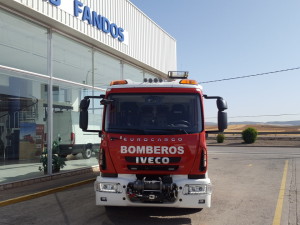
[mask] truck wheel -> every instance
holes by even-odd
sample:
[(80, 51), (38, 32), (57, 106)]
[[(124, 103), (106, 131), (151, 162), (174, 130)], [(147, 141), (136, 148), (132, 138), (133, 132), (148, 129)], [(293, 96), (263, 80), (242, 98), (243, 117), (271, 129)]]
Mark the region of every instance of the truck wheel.
[(86, 147), (84, 151), (82, 153), (84, 159), (88, 159), (91, 158), (92, 154), (92, 148), (90, 147)]

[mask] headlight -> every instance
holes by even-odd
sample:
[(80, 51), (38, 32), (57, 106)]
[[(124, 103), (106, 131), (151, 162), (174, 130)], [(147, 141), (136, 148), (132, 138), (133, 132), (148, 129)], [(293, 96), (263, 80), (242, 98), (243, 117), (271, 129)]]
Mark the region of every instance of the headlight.
[(190, 195), (207, 194), (211, 194), (212, 190), (211, 189), (211, 184), (188, 184), (184, 186), (183, 190), (183, 194), (186, 195)]
[(95, 190), (99, 192), (117, 193), (122, 193), (122, 189), (120, 184), (118, 183), (101, 183), (95, 182)]

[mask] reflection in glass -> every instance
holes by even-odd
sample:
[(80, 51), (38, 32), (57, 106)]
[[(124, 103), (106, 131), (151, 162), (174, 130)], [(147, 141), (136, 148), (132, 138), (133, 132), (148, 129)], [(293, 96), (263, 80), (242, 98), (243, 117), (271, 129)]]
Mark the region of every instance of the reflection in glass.
[(3, 65), (20, 69), (26, 70), (43, 74), (47, 74), (47, 30), (23, 19), (8, 13), (0, 8), (0, 65)]
[(94, 57), (95, 62), (94, 63), (95, 67), (94, 74), (95, 74), (94, 79), (94, 86), (96, 87), (103, 88), (107, 88), (112, 80), (120, 80), (121, 76), (120, 61), (116, 59), (104, 54), (100, 52), (95, 52)]
[(157, 78), (159, 77), (152, 75), (154, 74), (146, 73), (145, 72), (145, 76), (144, 74), (145, 78), (149, 79), (150, 78), (155, 79), (153, 78)]
[[(89, 89), (85, 89), (72, 85), (54, 82), (54, 86), (57, 86), (57, 92), (53, 92), (53, 99), (58, 99), (59, 101), (53, 101), (53, 139), (59, 142), (59, 156), (67, 159), (67, 166), (62, 170), (68, 169), (68, 164), (71, 160), (81, 158), (88, 160), (82, 163), (87, 166), (92, 166), (97, 164), (96, 157), (95, 159), (96, 154), (99, 150), (100, 142), (101, 141), (98, 133), (87, 133), (82, 131), (79, 127), (79, 107), (80, 101), (87, 93), (95, 93), (96, 91)], [(90, 125), (89, 129), (97, 130), (101, 130), (102, 113), (103, 107), (101, 107), (95, 102), (89, 111)]]
[(143, 76), (143, 72), (142, 70), (127, 64), (124, 64), (124, 79), (129, 79), (136, 82), (142, 82), (144, 77)]
[(69, 80), (74, 82), (87, 84), (92, 86), (92, 49), (88, 47), (74, 41), (68, 38), (54, 32), (53, 37), (53, 65), (54, 77), (61, 78), (65, 80)]
[(138, 134), (145, 134), (143, 135), (151, 134), (155, 135), (160, 134), (171, 135), (185, 133), (199, 133), (203, 128), (199, 95), (195, 94), (173, 94), (163, 93), (151, 94), (139, 93), (137, 94), (113, 94), (109, 95), (109, 99), (114, 101), (108, 105), (106, 110), (105, 127), (105, 132), (115, 133)]
[[(40, 175), (38, 168), (40, 157), (46, 142), (47, 132), (47, 123), (45, 107), (47, 100), (47, 95), (43, 94), (43, 88), (45, 85), (46, 80), (36, 78), (33, 80), (24, 78), (12, 72), (0, 71), (0, 101), (0, 156), (1, 162), (0, 183), (36, 176)], [(18, 166), (11, 166), (14, 164), (18, 164)]]

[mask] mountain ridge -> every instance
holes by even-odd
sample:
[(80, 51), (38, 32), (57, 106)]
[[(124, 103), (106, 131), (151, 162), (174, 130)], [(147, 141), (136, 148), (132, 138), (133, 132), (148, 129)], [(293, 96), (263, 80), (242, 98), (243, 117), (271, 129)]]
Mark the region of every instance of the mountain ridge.
[[(268, 125), (285, 126), (300, 126), (300, 120), (295, 120), (291, 121), (276, 121), (260, 122), (250, 121), (232, 122), (228, 122), (228, 125), (239, 125), (243, 124), (245, 125), (249, 125), (253, 124), (254, 125), (259, 124)], [(217, 123), (209, 122), (204, 123), (208, 126), (213, 126), (217, 125)]]

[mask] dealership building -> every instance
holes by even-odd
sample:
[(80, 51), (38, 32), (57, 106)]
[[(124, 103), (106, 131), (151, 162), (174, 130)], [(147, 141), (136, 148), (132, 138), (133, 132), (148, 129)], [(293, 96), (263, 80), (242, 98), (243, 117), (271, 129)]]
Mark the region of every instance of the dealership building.
[[(82, 133), (78, 127), (79, 104), (81, 99), (87, 95), (99, 95), (104, 93), (112, 80), (129, 79), (142, 82), (146, 78), (166, 78), (168, 70), (176, 70), (176, 40), (167, 33), (128, 0), (1, 0), (0, 5), (0, 186), (20, 182), (25, 180), (52, 175), (52, 171), (39, 161), (48, 146), (54, 146), (48, 151), (56, 153), (56, 146), (52, 144), (63, 143), (69, 145), (72, 152), (66, 152), (64, 156), (67, 160), (66, 165), (59, 173), (66, 173), (93, 167), (98, 164), (95, 156), (99, 145), (100, 139), (97, 135)], [(94, 118), (94, 129), (101, 129), (102, 106), (95, 100), (90, 108), (90, 118)], [(47, 175), (42, 171), (49, 170)]]

